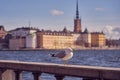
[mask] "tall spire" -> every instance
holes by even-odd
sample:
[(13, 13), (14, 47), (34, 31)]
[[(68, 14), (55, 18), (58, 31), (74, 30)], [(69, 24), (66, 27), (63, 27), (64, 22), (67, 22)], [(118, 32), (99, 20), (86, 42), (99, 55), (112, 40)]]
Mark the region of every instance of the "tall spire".
[(78, 4), (78, 0), (77, 0), (76, 11), (76, 19), (80, 18), (79, 17), (79, 13)]
[(79, 9), (78, 4), (78, 0), (75, 1), (77, 1), (76, 4), (76, 19), (74, 19), (74, 31), (75, 33), (79, 33), (82, 32), (82, 29), (81, 26), (82, 28), (81, 23), (81, 19), (79, 17)]

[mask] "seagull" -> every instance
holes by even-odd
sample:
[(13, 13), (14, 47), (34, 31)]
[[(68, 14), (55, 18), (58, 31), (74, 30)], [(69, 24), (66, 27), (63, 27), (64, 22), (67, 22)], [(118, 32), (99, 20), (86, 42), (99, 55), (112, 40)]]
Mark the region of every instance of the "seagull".
[(56, 57), (66, 62), (64, 63), (67, 64), (68, 60), (72, 58), (73, 56), (73, 52), (72, 48), (68, 47), (70, 48), (67, 48), (60, 52), (56, 54), (51, 54), (51, 57)]

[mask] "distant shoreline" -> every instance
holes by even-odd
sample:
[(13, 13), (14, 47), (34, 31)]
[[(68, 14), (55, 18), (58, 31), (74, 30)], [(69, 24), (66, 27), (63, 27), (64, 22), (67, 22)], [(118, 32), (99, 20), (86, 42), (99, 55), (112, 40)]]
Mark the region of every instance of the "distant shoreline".
[[(96, 47), (87, 48), (81, 47), (83, 48), (73, 48), (73, 50), (120, 50), (120, 47), (111, 47), (107, 48), (109, 47), (105, 48), (102, 48), (98, 47), (100, 48)], [(37, 49), (6, 49), (0, 50), (1, 51), (41, 51), (54, 50), (63, 50), (61, 49), (46, 49), (40, 48), (42, 49), (39, 48), (35, 48)]]

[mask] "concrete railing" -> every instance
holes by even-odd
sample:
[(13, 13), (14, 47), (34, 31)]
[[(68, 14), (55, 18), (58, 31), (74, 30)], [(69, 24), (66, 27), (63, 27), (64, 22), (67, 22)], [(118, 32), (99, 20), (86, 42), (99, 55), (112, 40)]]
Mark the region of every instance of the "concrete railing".
[[(10, 76), (10, 74), (12, 74), (12, 78), (11, 79), (9, 78), (8, 80), (21, 80), (21, 75), (22, 71), (27, 71), (32, 72), (34, 79), (35, 80), (40, 80), (40, 78), (39, 78), (42, 73), (47, 73), (55, 75), (56, 80), (63, 80), (65, 76), (69, 76), (80, 77), (84, 79), (82, 80), (120, 80), (120, 68), (114, 68), (104, 67), (88, 66), (72, 65), (56, 64), (50, 63), (46, 63), (30, 62), (26, 62), (16, 61), (0, 60), (0, 80), (6, 80), (5, 78)], [(14, 73), (14, 77), (13, 75)], [(9, 72), (6, 72), (7, 71)], [(5, 77), (4, 76), (5, 74)]]

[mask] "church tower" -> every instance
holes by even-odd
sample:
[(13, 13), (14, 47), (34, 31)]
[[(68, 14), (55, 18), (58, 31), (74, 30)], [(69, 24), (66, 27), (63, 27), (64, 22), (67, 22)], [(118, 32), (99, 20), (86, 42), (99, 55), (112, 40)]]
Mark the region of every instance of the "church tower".
[(75, 33), (79, 33), (82, 32), (81, 25), (81, 18), (80, 20), (79, 15), (78, 4), (78, 0), (77, 0), (76, 9), (76, 18), (74, 20), (74, 31)]

